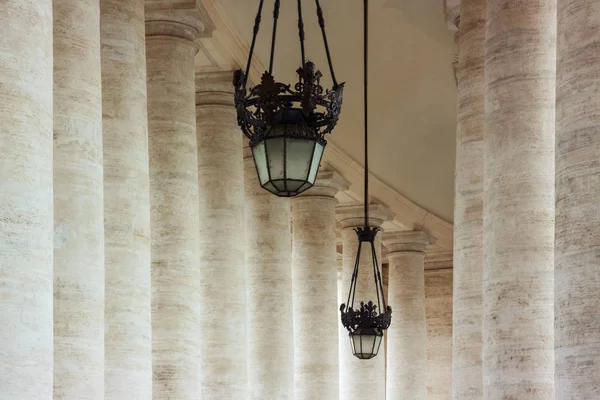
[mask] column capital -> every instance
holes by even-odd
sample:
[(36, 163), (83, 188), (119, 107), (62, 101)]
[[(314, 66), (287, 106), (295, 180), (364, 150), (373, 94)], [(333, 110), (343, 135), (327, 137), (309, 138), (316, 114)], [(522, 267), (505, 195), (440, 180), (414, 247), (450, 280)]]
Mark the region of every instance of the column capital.
[(145, 0), (145, 13), (146, 37), (159, 36), (173, 36), (194, 41), (201, 37), (210, 37), (215, 27), (206, 10), (200, 0)]
[(234, 106), (233, 71), (221, 71), (217, 72), (197, 72), (195, 76), (196, 96), (196, 106), (213, 105)]
[[(360, 227), (364, 225), (364, 205), (360, 204), (355, 205), (341, 206), (336, 207), (336, 217), (344, 229)], [(371, 227), (381, 228), (383, 223), (392, 219), (395, 216), (387, 206), (380, 204), (369, 204), (369, 220)]]
[(299, 195), (294, 199), (300, 199), (310, 197), (329, 197), (334, 198), (338, 192), (348, 190), (350, 186), (350, 182), (343, 177), (339, 172), (331, 170), (321, 170), (318, 174), (315, 183), (313, 187)]
[(428, 245), (435, 243), (435, 238), (422, 231), (397, 231), (393, 232), (386, 232), (383, 236), (383, 245), (388, 249), (388, 256), (395, 254), (393, 253), (412, 252), (423, 252)]

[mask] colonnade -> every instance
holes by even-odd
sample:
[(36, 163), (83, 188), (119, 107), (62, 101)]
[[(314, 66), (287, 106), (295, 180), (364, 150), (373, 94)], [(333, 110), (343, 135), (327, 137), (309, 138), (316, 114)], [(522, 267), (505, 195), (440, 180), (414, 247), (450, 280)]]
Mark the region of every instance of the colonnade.
[(596, 137), (599, 129), (598, 72), (600, 56), (596, 49), (600, 43), (600, 5), (595, 1), (548, 0), (531, 2), (515, 2), (507, 0), (462, 0), (460, 17), (458, 83), (458, 129), (455, 222), (453, 382), (453, 399), (583, 399), (598, 396), (600, 371), (600, 323), (596, 309), (600, 306), (598, 246), (598, 160), (600, 142)]
[[(0, 22), (11, 29), (1, 48), (11, 56), (1, 58), (1, 135), (0, 248), (1, 265), (0, 390), (3, 399), (246, 399), (385, 398), (385, 354), (366, 364), (352, 358), (345, 333), (340, 353), (336, 240), (336, 222), (343, 225), (345, 273), (354, 262), (357, 240), (352, 228), (362, 224), (362, 206), (337, 207), (336, 195), (350, 184), (335, 170), (322, 170), (313, 189), (291, 200), (274, 197), (259, 187), (251, 155), (245, 154), (232, 100), (231, 72), (195, 74), (195, 56), (199, 49), (197, 39), (206, 34), (202, 13), (194, 9), (164, 7), (158, 2), (102, 0), (7, 1)], [(371, 222), (378, 227), (392, 215), (383, 205), (372, 205)], [(423, 257), (410, 263), (423, 301)], [(370, 265), (364, 265), (360, 297), (371, 288)], [(424, 303), (417, 309), (419, 329), (424, 329)], [(389, 301), (400, 309), (408, 299), (398, 296)], [(381, 260), (381, 233), (376, 244)], [(395, 374), (393, 363), (387, 373)]]

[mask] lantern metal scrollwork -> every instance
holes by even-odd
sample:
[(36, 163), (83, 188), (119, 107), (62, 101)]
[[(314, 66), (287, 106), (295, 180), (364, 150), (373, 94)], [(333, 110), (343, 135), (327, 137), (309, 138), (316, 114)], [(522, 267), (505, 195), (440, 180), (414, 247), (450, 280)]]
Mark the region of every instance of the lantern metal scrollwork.
[(260, 25), (264, 0), (261, 0), (255, 21), (254, 32), (246, 72), (238, 70), (234, 73), (235, 103), (239, 125), (249, 140), (260, 183), (263, 188), (280, 197), (292, 197), (312, 187), (315, 181), (326, 143), (325, 135), (332, 132), (337, 123), (341, 111), (344, 83), (337, 84), (325, 31), (325, 22), (319, 0), (316, 1), (317, 12), (334, 87), (330, 90), (325, 90), (321, 83), (322, 73), (316, 69), (315, 64), (305, 59), (304, 36), (304, 26), (302, 16), (302, 1), (298, 0), (298, 21), (302, 66), (297, 70), (298, 80), (294, 86), (276, 81), (273, 75), (273, 68), (280, 4), (281, 0), (275, 0), (273, 16), (274, 20), (269, 71), (262, 74), (261, 83), (247, 90), (247, 83), (255, 45)]
[[(375, 242), (379, 229), (369, 226), (369, 213), (368, 202), (369, 198), (368, 139), (368, 0), (364, 0), (364, 149), (365, 153), (364, 188), (364, 210), (365, 222), (364, 226), (356, 229), (359, 243), (347, 301), (340, 306), (341, 318), (342, 325), (348, 330), (353, 354), (358, 358), (363, 360), (374, 358), (378, 354), (385, 330), (389, 328), (391, 321), (392, 311), (391, 307), (386, 305), (380, 271), (375, 248)], [(357, 281), (358, 281), (361, 251), (364, 244), (368, 244), (370, 248), (376, 292), (377, 304), (372, 301), (365, 302), (361, 300), (359, 309), (354, 309)]]

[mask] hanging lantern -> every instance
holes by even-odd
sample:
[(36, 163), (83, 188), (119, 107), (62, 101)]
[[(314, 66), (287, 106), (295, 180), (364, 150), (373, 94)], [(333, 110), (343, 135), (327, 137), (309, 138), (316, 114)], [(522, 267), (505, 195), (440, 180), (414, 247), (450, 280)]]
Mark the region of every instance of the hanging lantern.
[(260, 183), (263, 188), (280, 197), (292, 197), (312, 187), (315, 181), (326, 144), (325, 134), (331, 133), (337, 123), (341, 109), (344, 83), (338, 85), (334, 72), (325, 30), (325, 24), (322, 9), (318, 0), (316, 0), (317, 14), (323, 37), (333, 83), (333, 90), (325, 90), (321, 84), (322, 75), (311, 61), (306, 61), (304, 43), (304, 30), (301, 0), (298, 0), (298, 22), (302, 65), (297, 71), (298, 80), (293, 87), (289, 84), (277, 82), (273, 75), (273, 68), (280, 4), (280, 0), (275, 0), (273, 16), (274, 20), (269, 71), (263, 74), (260, 84), (250, 89), (246, 88), (252, 58), (260, 24), (264, 0), (260, 0), (251, 47), (245, 74), (241, 69), (234, 73), (235, 101), (239, 125), (249, 140)]
[[(385, 330), (389, 328), (391, 321), (392, 308), (386, 305), (380, 271), (375, 248), (375, 241), (379, 228), (369, 227), (368, 198), (369, 200), (368, 138), (368, 0), (364, 0), (364, 118), (365, 164), (364, 175), (365, 179), (364, 188), (364, 210), (365, 222), (364, 226), (355, 230), (357, 234), (359, 243), (349, 290), (347, 302), (340, 306), (342, 324), (348, 330), (353, 354), (360, 359), (370, 359), (376, 357), (379, 351)], [(354, 308), (356, 289), (359, 273), (361, 251), (364, 243), (370, 246), (377, 303), (370, 301), (361, 301), (358, 309)]]

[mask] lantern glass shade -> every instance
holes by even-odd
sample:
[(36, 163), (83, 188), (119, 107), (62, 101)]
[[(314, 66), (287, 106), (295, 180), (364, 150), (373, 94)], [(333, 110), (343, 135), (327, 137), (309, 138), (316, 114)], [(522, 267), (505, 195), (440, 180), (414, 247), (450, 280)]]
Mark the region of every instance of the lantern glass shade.
[(353, 355), (360, 359), (370, 359), (377, 356), (383, 337), (383, 332), (375, 328), (359, 328), (354, 332), (349, 334)]
[[(320, 143), (320, 140), (309, 132), (302, 132), (311, 129), (298, 120), (298, 115), (302, 115), (300, 109), (298, 113), (292, 113), (292, 118), (280, 118), (277, 124), (269, 128), (263, 139), (252, 144), (252, 152), (258, 175), (260, 184), (263, 188), (280, 197), (293, 197), (313, 186), (317, 175), (324, 149), (324, 144)], [(295, 111), (295, 108), (287, 111)]]

